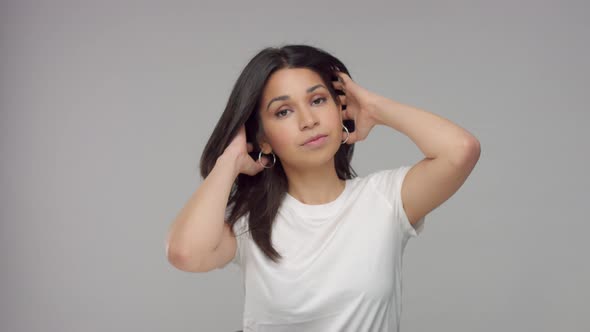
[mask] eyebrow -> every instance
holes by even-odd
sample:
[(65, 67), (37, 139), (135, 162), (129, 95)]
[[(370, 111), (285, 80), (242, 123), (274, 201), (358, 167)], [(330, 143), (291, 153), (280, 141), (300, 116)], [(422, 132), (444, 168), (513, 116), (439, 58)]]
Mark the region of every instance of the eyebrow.
[[(275, 101), (286, 100), (290, 98), (290, 96), (288, 95), (282, 95), (284, 96), (279, 96), (272, 99), (271, 99), (267, 105), (267, 111), (269, 110), (271, 103)], [(328, 89), (323, 85), (321, 84), (317, 84), (307, 89), (306, 91), (308, 94), (321, 87)]]

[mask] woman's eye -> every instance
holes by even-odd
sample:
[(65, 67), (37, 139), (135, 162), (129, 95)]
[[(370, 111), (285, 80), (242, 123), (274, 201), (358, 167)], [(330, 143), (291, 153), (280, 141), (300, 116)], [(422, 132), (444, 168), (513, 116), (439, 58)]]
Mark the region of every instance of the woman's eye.
[[(275, 113), (275, 116), (279, 118), (286, 116), (287, 115), (283, 112), (290, 111), (292, 110), (288, 109), (284, 109)], [(312, 102), (316, 105), (320, 104), (322, 103), (315, 103), (318, 101), (322, 101), (323, 104), (327, 99), (328, 98), (322, 97), (316, 99)], [(280, 114), (284, 114), (284, 116), (280, 116)]]
[[(281, 118), (284, 116), (279, 116), (279, 114), (283, 114), (282, 113), (290, 110), (286, 109), (282, 109), (284, 110), (279, 111), (276, 113), (274, 114), (278, 117)], [(286, 114), (285, 115), (286, 117)]]
[(325, 103), (326, 99), (325, 97), (320, 97), (322, 98), (318, 98), (313, 101), (315, 102), (321, 100), (323, 103), (324, 101)]

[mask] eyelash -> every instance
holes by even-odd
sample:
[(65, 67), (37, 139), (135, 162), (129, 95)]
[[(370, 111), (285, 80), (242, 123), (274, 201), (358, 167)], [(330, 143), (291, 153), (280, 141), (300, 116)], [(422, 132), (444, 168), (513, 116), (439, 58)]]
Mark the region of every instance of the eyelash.
[[(276, 117), (278, 118), (282, 118), (286, 116), (287, 115), (283, 116), (280, 116), (278, 115), (285, 111), (289, 110), (291, 109), (282, 109), (284, 110), (277, 111), (275, 114)], [(312, 102), (315, 102), (319, 100), (322, 100), (322, 104), (323, 103), (328, 99), (324, 97), (321, 97), (316, 99)]]

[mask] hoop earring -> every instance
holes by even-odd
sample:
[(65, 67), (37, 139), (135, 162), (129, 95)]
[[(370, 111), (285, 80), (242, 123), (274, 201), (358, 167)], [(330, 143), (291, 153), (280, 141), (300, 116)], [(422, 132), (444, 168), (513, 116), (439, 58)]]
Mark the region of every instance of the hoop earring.
[(265, 168), (271, 168), (275, 165), (276, 161), (276, 159), (275, 155), (271, 150), (270, 154), (271, 153), (273, 157), (273, 162), (272, 166), (268, 167), (263, 164), (262, 163), (261, 161), (262, 149), (259, 153), (259, 155), (257, 161), (259, 163)]
[(343, 123), (342, 126), (345, 130), (347, 132), (347, 136), (345, 140), (340, 143), (343, 144), (348, 140), (348, 139), (350, 135), (350, 133), (346, 126), (345, 127)]

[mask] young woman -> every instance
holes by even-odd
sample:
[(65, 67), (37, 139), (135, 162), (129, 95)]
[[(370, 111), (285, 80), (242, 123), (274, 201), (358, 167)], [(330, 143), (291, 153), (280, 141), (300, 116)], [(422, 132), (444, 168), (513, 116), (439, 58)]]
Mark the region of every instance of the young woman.
[[(166, 251), (170, 263), (184, 271), (205, 272), (234, 263), (241, 267), (245, 297), (243, 331), (393, 331), (399, 329), (402, 285), (401, 281), (402, 255), (408, 240), (422, 231), (426, 214), (444, 202), (459, 189), (475, 166), (480, 154), (479, 142), (472, 134), (440, 116), (395, 101), (367, 90), (351, 79), (350, 73), (341, 61), (321, 49), (306, 45), (288, 45), (278, 48), (264, 48), (248, 63), (235, 84), (226, 107), (205, 148), (201, 160), (203, 182), (178, 215), (169, 232)], [(359, 178), (350, 165), (355, 143), (364, 140), (376, 125), (387, 126), (408, 136), (426, 156), (414, 165), (383, 169)]]

